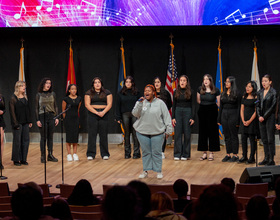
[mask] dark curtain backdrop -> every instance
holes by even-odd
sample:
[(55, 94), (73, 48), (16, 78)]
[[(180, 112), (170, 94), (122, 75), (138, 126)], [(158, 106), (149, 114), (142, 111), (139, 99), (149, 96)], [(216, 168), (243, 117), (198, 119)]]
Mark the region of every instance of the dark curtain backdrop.
[[(259, 68), (260, 75), (271, 74), (275, 89), (279, 90), (280, 77), (279, 73), (280, 65), (280, 30), (278, 26), (241, 26), (209, 27), (130, 27), (94, 28), (90, 27), (78, 28), (0, 28), (0, 91), (6, 99), (7, 112), (4, 117), (7, 125), (6, 131), (11, 131), (8, 103), (11, 96), (14, 91), (14, 84), (18, 79), (20, 39), (24, 37), (25, 57), (25, 69), (28, 97), (32, 107), (34, 125), (31, 131), (37, 132), (34, 113), (34, 102), (38, 85), (42, 78), (46, 76), (51, 77), (57, 97), (58, 107), (61, 112), (61, 102), (65, 94), (69, 52), (69, 36), (73, 37), (74, 62), (79, 94), (83, 97), (84, 93), (90, 88), (92, 79), (96, 76), (102, 77), (105, 88), (111, 90), (115, 99), (117, 90), (118, 73), (120, 61), (120, 36), (124, 37), (124, 43), (127, 75), (132, 75), (135, 79), (136, 85), (141, 92), (146, 84), (151, 83), (155, 76), (160, 76), (165, 84), (170, 48), (170, 41), (169, 36), (171, 32), (174, 36), (175, 53), (178, 75), (185, 74), (189, 76), (192, 89), (196, 91), (201, 84), (203, 75), (209, 73), (215, 79), (217, 64), (217, 52), (218, 38), (222, 35), (222, 56), (224, 79), (231, 74), (237, 78), (237, 85), (242, 93), (246, 82), (250, 80), (253, 55), (253, 36), (257, 37)], [(110, 118), (109, 133), (120, 133), (119, 125), (114, 121), (115, 107), (115, 101), (110, 112)], [(81, 132), (87, 132), (87, 111), (82, 104), (80, 116)], [(198, 128), (196, 123), (192, 132), (197, 133)]]

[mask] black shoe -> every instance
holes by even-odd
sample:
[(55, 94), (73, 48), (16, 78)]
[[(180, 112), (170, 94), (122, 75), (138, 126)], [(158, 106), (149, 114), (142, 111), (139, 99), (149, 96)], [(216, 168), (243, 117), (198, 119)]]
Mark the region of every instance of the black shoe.
[(266, 159), (264, 159), (264, 160), (258, 163), (258, 165), (264, 165), (268, 164), (268, 160)]
[(231, 158), (231, 157), (227, 155), (223, 158), (222, 162), (226, 162), (230, 160)]
[(231, 162), (235, 162), (239, 161), (239, 157), (237, 156), (232, 156), (232, 158), (228, 161)]
[(128, 159), (132, 157), (130, 155), (126, 155), (125, 158), (126, 159)]
[(243, 157), (237, 162), (239, 163), (243, 163), (247, 161), (249, 159), (247, 157)]
[(133, 156), (133, 159), (137, 159), (141, 158), (141, 156)]
[(3, 163), (0, 163), (0, 167), (3, 171), (4, 167), (2, 164)]
[(255, 159), (250, 157), (248, 161), (247, 160), (246, 164), (251, 164), (255, 163)]
[(47, 160), (50, 161), (54, 162), (58, 162), (58, 159), (56, 158), (51, 154), (49, 154)]
[(17, 161), (14, 161), (14, 165), (17, 166), (21, 166), (21, 163)]
[(43, 156), (41, 156), (41, 163), (45, 163), (46, 161), (45, 162), (45, 157)]
[(271, 166), (275, 165), (275, 161), (274, 160), (270, 160), (266, 165), (267, 166)]
[(28, 165), (28, 162), (26, 161), (21, 161), (21, 164), (24, 165)]

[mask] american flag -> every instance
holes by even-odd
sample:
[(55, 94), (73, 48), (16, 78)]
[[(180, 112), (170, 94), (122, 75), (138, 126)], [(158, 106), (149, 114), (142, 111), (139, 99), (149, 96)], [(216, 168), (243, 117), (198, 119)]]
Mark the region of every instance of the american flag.
[(178, 82), (177, 70), (176, 67), (174, 55), (173, 53), (174, 49), (174, 44), (172, 43), (170, 43), (171, 49), (170, 54), (168, 67), (167, 71), (167, 75), (165, 88), (170, 94), (173, 101), (173, 94), (175, 89), (176, 89)]

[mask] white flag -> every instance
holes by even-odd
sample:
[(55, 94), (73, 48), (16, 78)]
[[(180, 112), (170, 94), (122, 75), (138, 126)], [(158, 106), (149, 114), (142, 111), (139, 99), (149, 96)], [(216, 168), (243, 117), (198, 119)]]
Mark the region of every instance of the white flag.
[(24, 47), (21, 47), (20, 51), (20, 55), (19, 70), (19, 81), (25, 81), (24, 65)]
[(258, 88), (257, 89), (258, 91), (261, 87), (260, 86), (260, 80), (258, 68), (257, 50), (257, 48), (255, 45), (254, 50), (254, 54), (252, 68), (251, 80), (256, 82)]

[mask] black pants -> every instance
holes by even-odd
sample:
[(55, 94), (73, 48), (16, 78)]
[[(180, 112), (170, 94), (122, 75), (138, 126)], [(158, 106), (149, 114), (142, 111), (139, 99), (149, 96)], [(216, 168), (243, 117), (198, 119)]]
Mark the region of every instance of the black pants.
[(19, 125), (19, 129), (13, 129), (13, 136), (12, 155), (12, 161), (16, 162), (21, 161), (27, 161), (27, 157), (29, 146), (29, 124), (27, 123), (25, 124), (21, 124)]
[(198, 112), (199, 124), (199, 128), (198, 147), (198, 151), (220, 151), (219, 130), (219, 128), (217, 122), (218, 112), (218, 108), (216, 104), (212, 104), (214, 105), (200, 105)]
[(242, 133), (241, 137), (242, 143), (242, 152), (243, 150), (242, 154), (244, 158), (247, 158), (248, 144), (247, 138), (248, 139), (249, 137), (251, 149), (250, 155), (250, 158), (254, 158), (255, 153), (257, 146), (256, 135), (254, 134), (248, 134)]
[(176, 122), (174, 138), (174, 157), (178, 157), (179, 158), (183, 157), (186, 158), (190, 158), (191, 156), (191, 127), (189, 121), (191, 118), (192, 109), (191, 108), (177, 107), (175, 111), (175, 116)]
[(238, 118), (238, 114), (239, 114), (237, 109), (223, 109), (223, 110), (221, 118), (221, 122), (223, 129), (225, 139), (226, 149), (227, 154), (233, 153), (234, 154), (238, 154), (239, 146), (238, 131), (238, 127), (236, 127)]
[[(100, 144), (100, 151), (102, 159), (105, 156), (110, 156), (108, 149), (108, 115), (107, 113), (102, 117), (97, 116), (97, 115), (90, 112), (88, 114), (88, 143), (87, 156), (92, 156), (94, 159), (96, 155), (96, 144), (97, 134), (99, 134)], [(103, 109), (95, 109), (98, 111), (103, 111)]]
[(265, 156), (267, 158), (274, 159), (275, 151), (275, 114), (271, 114), (266, 120), (261, 123), (259, 123), (260, 132), (261, 134), (261, 138), (263, 143)]
[[(39, 117), (39, 119), (42, 125), (41, 129), (40, 127), (39, 129), (41, 137), (40, 142), (40, 146), (41, 154), (43, 154), (47, 141), (47, 146), (49, 154), (52, 154), (53, 150), (53, 137), (55, 126), (54, 114), (50, 113), (46, 113), (45, 116), (45, 120), (46, 124), (44, 124), (44, 114), (40, 114)], [(45, 134), (44, 133), (45, 130)], [(45, 129), (44, 128), (45, 126)]]
[(132, 125), (134, 124), (137, 119), (137, 118), (133, 116), (131, 112), (126, 112), (122, 114), (123, 125), (125, 133), (124, 140), (125, 152), (125, 156), (130, 156), (131, 154), (130, 134), (132, 132), (133, 144), (134, 149), (133, 156), (140, 157), (140, 153), (139, 142), (136, 136), (136, 132)]

